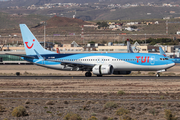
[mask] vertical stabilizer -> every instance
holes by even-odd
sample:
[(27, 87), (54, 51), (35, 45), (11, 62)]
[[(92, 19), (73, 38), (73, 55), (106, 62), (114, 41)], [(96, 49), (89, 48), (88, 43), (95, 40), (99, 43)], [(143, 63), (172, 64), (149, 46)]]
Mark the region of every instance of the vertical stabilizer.
[(27, 24), (20, 24), (20, 28), (21, 32), (24, 45), (26, 53), (26, 55), (37, 55), (35, 51), (36, 51), (40, 54), (57, 54), (54, 52), (49, 51), (45, 49), (44, 49), (32, 33), (26, 25)]
[(159, 47), (160, 55), (164, 55), (162, 56), (167, 57), (165, 53), (162, 48), (163, 47)]
[(131, 45), (129, 39), (127, 39), (127, 52), (130, 53), (134, 53), (131, 47)]

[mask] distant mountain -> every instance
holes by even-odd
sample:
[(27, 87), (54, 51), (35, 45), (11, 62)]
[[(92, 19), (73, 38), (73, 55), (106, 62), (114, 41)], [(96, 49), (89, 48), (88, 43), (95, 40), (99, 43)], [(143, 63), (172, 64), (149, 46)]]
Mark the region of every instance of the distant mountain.
[[(108, 9), (104, 10), (100, 10), (82, 11), (78, 11), (76, 17), (79, 19), (90, 21), (91, 20), (130, 20), (147, 19), (161, 19), (168, 16), (172, 18), (176, 17), (180, 17), (180, 12), (179, 14), (180, 8), (180, 7), (160, 7), (142, 6), (140, 7), (135, 7), (124, 9), (116, 9), (113, 11), (112, 11)], [(171, 13), (172, 10), (175, 13)]]
[(80, 26), (85, 24), (89, 24), (80, 19), (76, 19), (63, 17), (53, 16), (55, 17), (53, 17), (48, 20), (47, 21), (47, 27), (53, 27), (57, 28), (55, 27), (69, 26)]
[(92, 3), (100, 1), (98, 0), (14, 0), (5, 2), (0, 1), (0, 8), (6, 8), (12, 6), (20, 6), (18, 7), (23, 6), (29, 6), (34, 4), (35, 5), (42, 5), (48, 3)]
[(96, 3), (98, 2), (103, 3), (107, 3), (109, 4), (111, 3), (118, 4), (116, 3), (120, 4), (135, 3), (142, 3), (140, 2), (147, 3), (153, 3), (151, 2), (158, 3), (171, 3), (175, 2), (179, 4), (180, 4), (180, 0), (150, 0), (152, 1), (146, 0), (11, 0), (7, 1), (0, 1), (0, 8), (6, 8), (12, 6), (29, 6), (34, 4), (35, 5), (42, 5), (48, 3)]

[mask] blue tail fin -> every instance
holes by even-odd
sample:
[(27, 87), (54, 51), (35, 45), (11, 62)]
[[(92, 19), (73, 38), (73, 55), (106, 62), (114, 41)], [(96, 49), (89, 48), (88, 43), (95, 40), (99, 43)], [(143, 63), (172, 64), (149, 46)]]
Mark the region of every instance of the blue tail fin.
[(55, 54), (57, 53), (53, 52), (47, 50), (43, 48), (35, 37), (26, 25), (27, 24), (20, 24), (20, 28), (22, 36), (25, 49), (26, 53), (26, 55), (37, 55), (35, 51), (36, 51), (40, 54)]
[(163, 55), (164, 57), (168, 57), (167, 56), (161, 47), (159, 47), (160, 55)]

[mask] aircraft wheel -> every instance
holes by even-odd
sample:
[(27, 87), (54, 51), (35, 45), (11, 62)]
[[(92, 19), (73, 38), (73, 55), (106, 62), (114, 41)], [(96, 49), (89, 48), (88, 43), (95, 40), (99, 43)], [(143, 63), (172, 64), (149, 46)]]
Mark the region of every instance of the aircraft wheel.
[(86, 72), (85, 75), (87, 77), (91, 77), (92, 75), (92, 73), (90, 72)]
[(97, 77), (102, 77), (102, 75), (97, 75)]
[(158, 73), (157, 72), (156, 77), (160, 77), (160, 74)]

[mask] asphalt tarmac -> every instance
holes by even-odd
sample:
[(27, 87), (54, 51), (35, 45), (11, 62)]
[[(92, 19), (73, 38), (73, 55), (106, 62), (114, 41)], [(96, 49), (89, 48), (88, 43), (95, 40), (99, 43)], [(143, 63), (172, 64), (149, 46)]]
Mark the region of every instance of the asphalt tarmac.
[(162, 76), (158, 77), (154, 76), (108, 76), (98, 77), (94, 76), (90, 77), (80, 76), (0, 76), (0, 79), (87, 79), (85, 80), (90, 79), (104, 79), (102, 80), (107, 79), (124, 79), (122, 80), (127, 79), (127, 80), (130, 79), (128, 80), (136, 79), (136, 80), (138, 79), (143, 80), (141, 79), (147, 80), (151, 79), (154, 80), (158, 80), (156, 79), (163, 80), (168, 80), (172, 79), (176, 80), (180, 80), (180, 76)]

